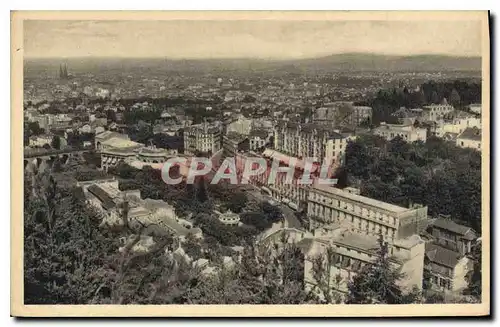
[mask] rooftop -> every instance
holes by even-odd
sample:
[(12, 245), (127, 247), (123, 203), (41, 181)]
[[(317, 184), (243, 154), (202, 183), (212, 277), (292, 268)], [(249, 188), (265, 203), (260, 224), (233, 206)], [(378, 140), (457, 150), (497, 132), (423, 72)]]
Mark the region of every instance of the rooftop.
[(345, 232), (341, 234), (338, 238), (333, 239), (332, 242), (338, 244), (345, 246), (349, 248), (355, 248), (363, 250), (369, 252), (376, 252), (379, 247), (378, 240), (376, 236), (366, 235), (345, 231)]
[(476, 127), (471, 127), (473, 128), (466, 128), (458, 137), (458, 139), (464, 139), (477, 141), (481, 141), (481, 135), (482, 137), (481, 129), (480, 129)]
[(426, 253), (426, 257), (432, 262), (442, 266), (445, 266), (450, 268), (454, 268), (457, 264), (461, 257), (462, 257), (460, 253), (456, 252), (433, 243), (427, 243), (425, 249)]
[(313, 189), (320, 191), (330, 194), (338, 196), (349, 200), (368, 205), (382, 209), (391, 212), (395, 213), (399, 213), (411, 210), (411, 209), (395, 205), (363, 196), (350, 193), (337, 188), (325, 185), (315, 185)]
[(432, 223), (432, 227), (435, 227), (447, 230), (460, 235), (467, 237), (473, 237), (473, 235), (475, 239), (475, 233), (472, 229), (472, 228), (462, 225), (456, 223), (450, 219), (438, 218)]
[(92, 194), (101, 202), (104, 209), (108, 210), (113, 208), (117, 205), (116, 204), (111, 196), (104, 190), (99, 186), (94, 184), (87, 188), (88, 192)]

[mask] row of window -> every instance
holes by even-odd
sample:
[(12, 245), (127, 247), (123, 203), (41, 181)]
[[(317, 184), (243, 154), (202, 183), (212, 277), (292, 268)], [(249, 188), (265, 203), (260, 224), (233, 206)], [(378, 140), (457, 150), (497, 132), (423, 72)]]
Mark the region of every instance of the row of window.
[(356, 216), (333, 210), (330, 211), (331, 217), (326, 217), (324, 207), (322, 211), (319, 207), (313, 208), (310, 207), (309, 214), (332, 221), (342, 221), (346, 220), (351, 222), (354, 227), (361, 231), (371, 234), (377, 235), (381, 233), (386, 236), (390, 238), (394, 238), (396, 233), (395, 229), (367, 220), (361, 218)]
[[(373, 211), (369, 209), (350, 203), (339, 200), (336, 200), (322, 196), (316, 193), (310, 192), (310, 200), (317, 202), (321, 202), (330, 207), (334, 209), (348, 210), (359, 216), (376, 219), (384, 222), (385, 223), (396, 224), (396, 218), (385, 214), (383, 214), (377, 211)], [(325, 206), (318, 205), (323, 212), (325, 212)]]

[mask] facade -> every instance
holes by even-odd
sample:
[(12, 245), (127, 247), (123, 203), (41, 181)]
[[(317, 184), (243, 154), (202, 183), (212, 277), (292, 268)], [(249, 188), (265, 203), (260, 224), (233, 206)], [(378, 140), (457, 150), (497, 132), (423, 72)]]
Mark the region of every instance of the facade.
[(466, 256), (462, 255), (459, 253), (434, 243), (427, 243), (425, 251), (424, 272), (424, 279), (429, 288), (445, 292), (459, 292), (467, 287), (466, 275), (472, 268), (472, 261)]
[(427, 230), (430, 239), (426, 245), (425, 270), (425, 280), (427, 287), (436, 290), (447, 292), (459, 292), (468, 286), (465, 278), (467, 274), (472, 268), (472, 262), (468, 257), (477, 239), (477, 234), (472, 228), (458, 224), (449, 219), (440, 217), (431, 223)]
[(322, 107), (315, 110), (312, 118), (313, 122), (320, 124), (332, 126), (348, 126), (352, 127), (359, 126), (363, 121), (372, 119), (372, 108), (368, 106), (355, 106), (352, 102), (338, 101), (337, 102), (329, 103)]
[(448, 114), (454, 111), (454, 107), (448, 104), (445, 98), (441, 104), (433, 104), (425, 106), (423, 106), (422, 119), (425, 121), (437, 121), (442, 119)]
[(412, 142), (419, 141), (426, 142), (427, 138), (427, 130), (424, 128), (418, 128), (411, 124), (405, 125), (388, 124), (384, 122), (382, 122), (379, 127), (374, 129), (374, 134), (382, 137), (389, 141), (399, 136), (406, 142)]
[(362, 234), (376, 236), (381, 234), (388, 240), (394, 240), (404, 238), (420, 232), (425, 226), (427, 219), (427, 212), (428, 208), (420, 205), (415, 205), (411, 208), (402, 207), (387, 203), (329, 186), (320, 185), (316, 185), (309, 190), (307, 213), (310, 220), (310, 230), (326, 225), (335, 224), (348, 224), (353, 231)]
[[(319, 256), (326, 256), (329, 250), (332, 254), (329, 268), (326, 259), (324, 263), (325, 272), (329, 273), (330, 287), (343, 299), (348, 292), (348, 284), (365, 266), (373, 263), (376, 259), (379, 246), (377, 237), (358, 234), (342, 227), (337, 227), (332, 230), (317, 232), (313, 238), (306, 238), (299, 242), (298, 246), (302, 249), (305, 255), (304, 270), (304, 278), (306, 291), (314, 290), (317, 283), (314, 277), (313, 268), (314, 259)], [(423, 268), (425, 245), (424, 241), (417, 235), (413, 235), (407, 238), (396, 241), (389, 246), (391, 258), (391, 263), (395, 269), (399, 269), (406, 276), (397, 282), (403, 290), (408, 291), (415, 287), (422, 289)], [(323, 297), (322, 293), (316, 289), (318, 296)]]
[(245, 151), (245, 152), (249, 150), (249, 141), (248, 136), (244, 135), (234, 132), (229, 132), (223, 136), (223, 151), (225, 157), (234, 157), (238, 152)]
[(470, 253), (473, 245), (478, 236), (472, 228), (455, 223), (450, 219), (442, 218), (438, 218), (429, 226), (427, 230), (435, 243), (464, 255)]
[(372, 107), (366, 106), (354, 106), (354, 109), (352, 117), (352, 125), (354, 126), (358, 126), (362, 123), (367, 120), (371, 121), (372, 119), (373, 111)]
[(466, 129), (475, 127), (481, 129), (481, 118), (469, 116), (468, 117), (456, 118), (452, 120), (447, 122), (443, 121), (439, 123), (440, 124), (436, 127), (436, 131), (435, 133), (437, 137), (443, 137), (447, 133), (458, 134), (462, 133)]
[(274, 149), (285, 154), (301, 159), (302, 158), (313, 157), (317, 158), (318, 162), (322, 163), (326, 160), (328, 164), (336, 167), (342, 165), (345, 151), (349, 137), (341, 134), (339, 130), (333, 130), (325, 126), (312, 123), (305, 124), (301, 124), (289, 122), (280, 122), (276, 128), (274, 138)]
[(203, 124), (188, 126), (184, 131), (184, 149), (185, 153), (189, 154), (193, 154), (198, 151), (200, 152), (213, 154), (221, 149), (222, 138), (221, 129), (217, 126), (211, 126), (206, 123), (201, 123)]
[(465, 148), (469, 148), (474, 149), (478, 151), (481, 151), (481, 137), (482, 139), (481, 129), (480, 129), (476, 127), (471, 127), (473, 128), (467, 128), (460, 134), (458, 136), (456, 140), (456, 144), (458, 147)]
[(264, 147), (269, 143), (271, 134), (266, 131), (262, 129), (252, 129), (249, 136), (249, 149), (252, 151), (258, 151), (258, 150), (263, 148)]

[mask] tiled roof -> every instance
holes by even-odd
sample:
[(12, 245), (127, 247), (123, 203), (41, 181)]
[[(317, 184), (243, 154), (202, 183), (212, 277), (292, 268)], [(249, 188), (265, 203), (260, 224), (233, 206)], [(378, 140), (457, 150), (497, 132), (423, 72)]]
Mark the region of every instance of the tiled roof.
[(432, 226), (435, 227), (447, 230), (460, 235), (465, 236), (469, 231), (473, 232), (471, 228), (463, 225), (458, 224), (449, 219), (438, 218), (433, 222)]
[(107, 210), (114, 208), (116, 204), (109, 194), (97, 185), (93, 184), (86, 189), (98, 199), (101, 201), (103, 207)]
[(481, 129), (480, 129), (476, 127), (471, 127), (473, 128), (467, 128), (457, 137), (460, 139), (465, 139), (477, 141), (481, 141)]
[(455, 267), (460, 259), (462, 257), (460, 253), (456, 252), (433, 243), (427, 243), (425, 249), (426, 255), (429, 260), (439, 265), (444, 266), (451, 268)]
[(353, 194), (331, 186), (318, 184), (314, 186), (313, 191), (321, 191), (330, 194), (335, 195), (359, 203), (361, 203), (395, 213), (399, 213), (412, 210), (412, 209), (407, 208), (395, 205), (385, 202), (381, 201), (371, 198), (355, 194)]

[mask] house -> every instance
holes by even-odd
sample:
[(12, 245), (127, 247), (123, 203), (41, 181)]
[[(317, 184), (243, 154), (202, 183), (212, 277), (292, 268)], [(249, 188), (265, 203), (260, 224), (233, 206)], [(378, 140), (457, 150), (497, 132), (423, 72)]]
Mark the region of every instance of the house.
[(431, 223), (427, 229), (427, 231), (431, 239), (426, 245), (426, 252), (424, 266), (425, 273), (424, 281), (433, 289), (444, 291), (459, 291), (463, 289), (467, 286), (465, 277), (472, 268), (472, 261), (467, 257), (477, 239), (477, 234), (472, 228), (458, 224), (449, 219), (441, 217)]
[(481, 133), (481, 129), (480, 129), (476, 127), (471, 127), (473, 128), (467, 128), (460, 134), (459, 135), (456, 140), (456, 144), (458, 147), (465, 148), (470, 148), (474, 149), (478, 151), (481, 151), (481, 139), (482, 135)]
[(426, 244), (425, 248), (424, 271), (424, 282), (432, 289), (447, 292), (459, 292), (467, 287), (466, 276), (468, 272), (472, 269), (472, 261), (466, 256), (435, 243), (430, 242)]
[(452, 250), (459, 252), (464, 255), (470, 252), (474, 243), (478, 236), (472, 228), (462, 225), (456, 223), (450, 219), (443, 218), (439, 218), (432, 222), (427, 229), (427, 231), (434, 240), (434, 242)]

